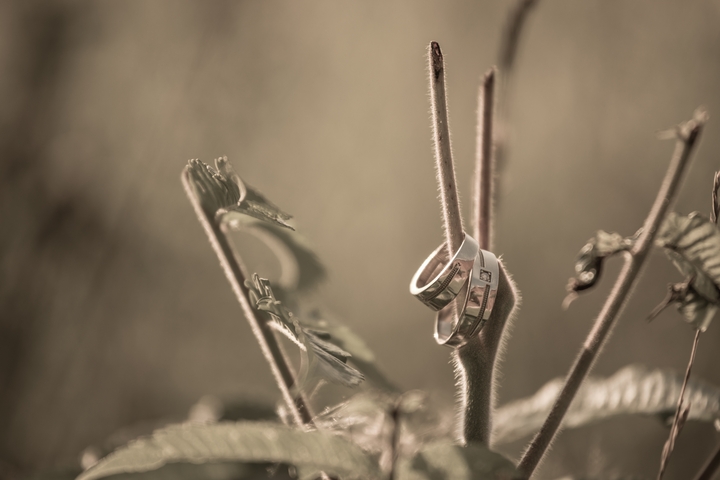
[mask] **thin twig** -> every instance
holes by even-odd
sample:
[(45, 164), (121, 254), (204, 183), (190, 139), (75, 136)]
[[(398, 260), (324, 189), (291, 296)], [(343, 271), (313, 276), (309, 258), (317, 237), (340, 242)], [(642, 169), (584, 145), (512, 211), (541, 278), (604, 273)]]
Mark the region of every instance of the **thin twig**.
[(529, 14), (538, 2), (538, 0), (519, 0), (511, 11), (509, 16), (501, 38), (498, 61), (503, 75), (510, 75), (514, 65), (522, 31)]
[(433, 133), (438, 184), (440, 188), (444, 225), (449, 255), (452, 256), (459, 248), (462, 243), (464, 236), (453, 163), (448, 122), (446, 94), (445, 89), (445, 70), (443, 56), (438, 42), (432, 42), (429, 46), (428, 54), (429, 72), (431, 96)]
[(668, 293), (661, 303), (652, 310), (647, 319), (648, 323), (653, 320), (668, 307), (682, 298), (687, 295), (690, 288), (695, 279), (695, 275), (692, 275), (686, 278), (685, 282), (670, 284), (668, 286)]
[(720, 468), (720, 445), (718, 445), (715, 450), (713, 455), (709, 458), (707, 462), (699, 473), (695, 478), (695, 480), (712, 480)]
[(476, 173), (474, 207), (475, 218), (474, 233), (481, 249), (492, 250), (492, 210), (494, 178), (493, 143), (493, 124), (495, 81), (496, 68), (492, 68), (484, 76), (480, 89), (478, 111), (476, 162)]
[(294, 397), (290, 392), (296, 384), (295, 375), (282, 351), (273, 331), (267, 319), (258, 318), (258, 314), (266, 315), (255, 310), (249, 300), (249, 292), (245, 284), (246, 276), (241, 262), (238, 255), (234, 251), (225, 233), (217, 223), (205, 213), (190, 184), (189, 174), (186, 167), (181, 177), (184, 188), (197, 216), (207, 235), (212, 246), (216, 253), (234, 293), (269, 365), (286, 404), (296, 425), (313, 425), (312, 414), (308, 402), (300, 391)]
[(697, 111), (694, 119), (683, 125), (679, 132), (674, 153), (662, 184), (648, 216), (645, 221), (642, 233), (632, 250), (626, 255), (623, 267), (611, 291), (566, 379), (565, 383), (541, 429), (534, 438), (521, 460), (518, 468), (528, 478), (532, 475), (552, 441), (574, 397), (593, 365), (598, 355), (608, 338), (617, 319), (621, 313), (645, 263), (654, 240), (669, 208), (676, 196), (683, 176), (706, 119), (704, 112)]
[(718, 202), (718, 190), (720, 190), (720, 171), (715, 173), (713, 184), (712, 196), (712, 200), (711, 219), (714, 223), (718, 224), (718, 217), (720, 213), (720, 205)]
[(502, 172), (506, 166), (507, 146), (509, 136), (510, 114), (510, 99), (513, 88), (513, 80), (518, 51), (522, 35), (526, 28), (529, 16), (539, 2), (538, 0), (516, 0), (515, 4), (509, 11), (505, 25), (502, 31), (498, 53), (499, 79), (500, 84), (497, 89), (497, 112), (494, 124), (496, 132), (495, 139), (495, 160), (498, 172)]
[[(498, 349), (507, 319), (515, 304), (514, 291), (508, 282), (504, 271), (502, 270), (496, 306), (491, 318), (481, 332), (456, 351), (456, 377), (458, 378), (460, 419), (461, 423), (461, 439), (463, 443), (474, 442), (489, 444), (491, 434), (493, 403), (495, 395), (493, 378)], [(493, 150), (493, 127), (495, 72), (494, 67), (484, 77), (480, 87), (478, 113), (476, 161), (473, 204), (474, 208), (474, 237), (478, 240), (480, 248), (490, 250), (492, 235), (492, 196), (494, 179)], [(506, 305), (510, 305), (510, 310), (505, 312)]]
[(391, 465), (388, 480), (395, 480), (396, 476), (396, 466), (399, 455), (400, 439), (400, 431), (401, 427), (400, 420), (402, 411), (401, 408), (403, 396), (400, 396), (394, 404), (390, 412), (391, 419), (393, 423), (393, 432), (390, 440), (391, 456)]
[(674, 450), (675, 442), (680, 433), (689, 412), (690, 405), (683, 406), (686, 387), (688, 383), (695, 357), (701, 331), (697, 329), (694, 339), (690, 357), (686, 370), (675, 414), (668, 439), (664, 446), (662, 454), (660, 467), (657, 480), (661, 480), (666, 469), (670, 456)]

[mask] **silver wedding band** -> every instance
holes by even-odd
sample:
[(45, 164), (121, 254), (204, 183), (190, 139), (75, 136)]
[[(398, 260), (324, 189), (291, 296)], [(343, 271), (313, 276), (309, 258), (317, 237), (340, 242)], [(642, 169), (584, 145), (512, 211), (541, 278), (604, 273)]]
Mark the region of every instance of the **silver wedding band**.
[(469, 281), (464, 289), (456, 296), (455, 300), (437, 313), (434, 339), (439, 344), (454, 347), (460, 347), (481, 330), (491, 315), (496, 299), (499, 281), (499, 267), (497, 259), (493, 253), (480, 249), (475, 260)]
[(448, 260), (448, 249), (445, 243), (439, 246), (423, 263), (412, 278), (409, 292), (434, 311), (440, 311), (454, 300), (467, 283), (479, 251), (479, 246), (476, 240), (466, 234), (460, 247), (454, 256)]

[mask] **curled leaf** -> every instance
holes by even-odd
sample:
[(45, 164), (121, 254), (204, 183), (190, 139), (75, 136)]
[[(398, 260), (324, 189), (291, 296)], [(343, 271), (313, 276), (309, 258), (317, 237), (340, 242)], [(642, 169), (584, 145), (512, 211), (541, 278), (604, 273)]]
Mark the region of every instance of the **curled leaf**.
[(195, 195), (199, 200), (202, 207), (206, 214), (210, 218), (214, 218), (216, 213), (219, 209), (234, 205), (240, 200), (240, 190), (238, 185), (210, 166), (197, 159), (193, 159), (188, 162), (186, 169), (190, 185)]
[(251, 280), (245, 281), (250, 293), (250, 299), (257, 309), (269, 313), (273, 321), (272, 326), (300, 347), (302, 353), (301, 384), (306, 383), (316, 369), (324, 379), (350, 387), (358, 385), (364, 378), (363, 374), (351, 366), (347, 365), (347, 361), (352, 355), (331, 341), (331, 337), (327, 332), (304, 325), (275, 297), (269, 281), (254, 274)]
[(720, 231), (714, 222), (696, 211), (686, 216), (670, 211), (658, 236), (657, 244), (663, 247), (675, 266), (688, 279), (686, 288), (679, 288), (682, 284), (675, 286), (676, 293), (669, 303), (674, 303), (686, 321), (701, 331), (706, 331), (720, 304)]
[(351, 355), (353, 363), (359, 368), (370, 383), (376, 388), (389, 393), (400, 393), (400, 389), (392, 382), (386, 376), (377, 366), (375, 354), (360, 336), (347, 326), (322, 312), (318, 309), (313, 309), (306, 315), (301, 316), (303, 325), (315, 333), (322, 332), (321, 337), (340, 347)]
[(190, 160), (186, 169), (189, 175), (190, 183), (204, 211), (209, 218), (215, 218), (222, 222), (231, 222), (236, 221), (243, 216), (247, 216), (287, 228), (294, 229), (287, 223), (292, 217), (278, 208), (256, 190), (245, 184), (232, 168), (226, 157), (215, 159), (216, 169), (196, 159)]
[(325, 279), (326, 273), (325, 269), (304, 238), (295, 232), (293, 228), (288, 222), (292, 217), (265, 198), (262, 194), (245, 183), (234, 170), (225, 156), (215, 160), (216, 169), (198, 160), (190, 160), (186, 172), (193, 190), (208, 218), (215, 219), (227, 228), (247, 231), (259, 238), (271, 249), (281, 263), (282, 273), (278, 286), (285, 292), (298, 292), (312, 289)]
[(223, 422), (210, 424), (189, 424), (175, 425), (156, 431), (150, 436), (137, 439), (112, 453), (78, 476), (76, 480), (93, 480), (118, 474), (154, 471), (169, 463), (184, 463), (205, 464), (210, 462), (229, 461), (248, 463), (268, 462), (290, 464), (316, 474), (322, 471), (348, 479), (378, 478), (379, 474), (376, 463), (356, 446), (339, 436), (320, 431), (303, 431), (275, 423), (259, 422)]
[(597, 283), (602, 272), (603, 263), (605, 259), (617, 253), (630, 250), (633, 246), (640, 232), (631, 237), (623, 237), (617, 233), (610, 233), (600, 230), (592, 237), (580, 251), (575, 264), (576, 277), (570, 279), (567, 288), (569, 295), (564, 303), (565, 309), (573, 299), (577, 297), (578, 292), (591, 288)]
[(231, 223), (240, 216), (245, 215), (261, 220), (285, 227), (293, 230), (293, 227), (286, 222), (292, 218), (292, 216), (284, 212), (268, 200), (258, 191), (243, 182), (231, 166), (226, 157), (222, 157), (215, 160), (217, 170), (230, 182), (238, 186), (240, 194), (239, 198), (235, 205), (228, 205), (219, 209), (215, 215), (224, 222)]
[[(656, 369), (650, 370), (642, 366), (632, 365), (623, 368), (608, 378), (588, 378), (581, 387), (563, 421), (564, 428), (576, 428), (618, 415), (630, 414), (651, 415), (663, 418), (673, 418), (684, 378), (679, 372)], [(493, 440), (500, 444), (514, 441), (536, 432), (542, 425), (564, 383), (564, 378), (556, 378), (546, 384), (533, 396), (508, 403), (497, 410)], [(714, 422), (720, 419), (720, 388), (691, 377), (686, 388), (685, 398), (691, 406), (688, 420)]]

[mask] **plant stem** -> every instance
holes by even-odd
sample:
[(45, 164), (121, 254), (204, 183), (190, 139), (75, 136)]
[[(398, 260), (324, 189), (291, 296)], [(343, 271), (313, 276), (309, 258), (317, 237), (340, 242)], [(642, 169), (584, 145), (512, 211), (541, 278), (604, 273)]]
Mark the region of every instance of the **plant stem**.
[(522, 35), (526, 28), (528, 18), (540, 0), (516, 0), (515, 4), (510, 10), (502, 31), (498, 53), (498, 61), (500, 76), (497, 96), (497, 112), (495, 118), (494, 127), (496, 131), (495, 136), (495, 160), (498, 173), (502, 172), (506, 165), (507, 145), (510, 134), (509, 129), (510, 121), (510, 98), (513, 87), (513, 82), (516, 60)]
[(500, 262), (498, 291), (492, 314), (479, 334), (472, 338), (463, 346), (455, 350), (454, 355), (456, 359), (455, 366), (458, 390), (461, 432), (463, 443), (479, 442), (489, 446), (492, 429), (492, 417), (495, 399), (495, 382), (497, 359), (505, 327), (515, 311), (517, 295), (514, 285)]
[(441, 204), (443, 212), (444, 226), (449, 256), (451, 257), (458, 250), (464, 239), (464, 235), (456, 184), (448, 122), (446, 94), (445, 87), (445, 70), (443, 56), (438, 42), (433, 42), (429, 46), (428, 55), (434, 147), (437, 172), (437, 178), (441, 194)]
[[(660, 469), (656, 480), (661, 480), (666, 469), (670, 456), (674, 450), (675, 442), (684, 424), (681, 420), (683, 413), (684, 394), (688, 383), (695, 357), (701, 331), (697, 329), (694, 339), (690, 357), (687, 367), (679, 398), (675, 414), (668, 439), (665, 444), (662, 455)], [(685, 410), (689, 411), (690, 406)], [(687, 413), (684, 414), (685, 418)]]
[(312, 414), (307, 401), (302, 393), (298, 392), (294, 398), (290, 391), (296, 383), (295, 375), (281, 349), (274, 332), (270, 326), (267, 318), (258, 318), (258, 314), (266, 315), (255, 310), (249, 300), (249, 292), (245, 284), (246, 277), (241, 261), (232, 248), (225, 233), (213, 218), (209, 218), (203, 209), (190, 184), (190, 179), (186, 167), (181, 178), (187, 195), (203, 228), (208, 236), (210, 242), (217, 255), (223, 269), (235, 295), (268, 363), (294, 421), (298, 425), (313, 425)]
[[(456, 373), (459, 379), (460, 416), (463, 442), (479, 442), (489, 445), (492, 423), (493, 402), (495, 397), (493, 378), (497, 354), (505, 325), (515, 305), (515, 293), (501, 264), (500, 269), (500, 282), (495, 307), (490, 319), (478, 335), (469, 340), (464, 346), (456, 350)], [(481, 249), (490, 250), (492, 235), (492, 198), (494, 174), (493, 154), (493, 127), (495, 70), (493, 67), (484, 77), (480, 89), (479, 100), (477, 134), (476, 171), (473, 200), (475, 217), (473, 233)]]
[(515, 61), (521, 34), (529, 14), (539, 1), (537, 0), (518, 0), (511, 12), (509, 16), (501, 38), (498, 61), (503, 75), (509, 76), (512, 72)]
[(541, 460), (554, 437), (574, 397), (593, 365), (598, 355), (608, 338), (617, 319), (621, 313), (644, 265), (653, 242), (669, 208), (677, 194), (683, 174), (687, 167), (694, 147), (701, 132), (706, 117), (696, 111), (696, 117), (685, 124), (679, 129), (675, 150), (663, 182), (657, 196), (645, 221), (642, 233), (629, 255), (625, 254), (625, 262), (617, 280), (583, 345), (581, 350), (570, 371), (563, 387), (545, 422), (520, 461), (518, 468), (526, 478), (530, 477)]
[(716, 224), (718, 223), (718, 218), (720, 211), (720, 205), (718, 202), (718, 192), (720, 189), (720, 171), (715, 172), (713, 183), (713, 188), (711, 198), (712, 202), (711, 217), (712, 222)]
[(474, 206), (475, 216), (474, 234), (481, 249), (492, 250), (492, 208), (494, 183), (493, 138), (493, 125), (495, 78), (496, 69), (492, 68), (485, 75), (480, 89), (478, 113), (477, 143), (476, 156), (476, 173)]
[(718, 445), (714, 453), (707, 462), (702, 469), (695, 479), (696, 480), (712, 480), (720, 468), (720, 445)]
[(390, 412), (390, 416), (393, 423), (393, 432), (390, 440), (391, 456), (391, 468), (388, 476), (388, 480), (396, 480), (396, 466), (399, 455), (400, 431), (401, 404), (404, 396), (400, 396), (393, 406)]

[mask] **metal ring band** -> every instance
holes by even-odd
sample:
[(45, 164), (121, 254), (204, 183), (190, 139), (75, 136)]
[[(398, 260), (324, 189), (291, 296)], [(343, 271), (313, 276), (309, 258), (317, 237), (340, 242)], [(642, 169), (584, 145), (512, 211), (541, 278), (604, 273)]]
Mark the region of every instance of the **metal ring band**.
[(466, 233), (463, 241), (456, 254), (449, 261), (447, 247), (445, 243), (439, 246), (423, 263), (412, 278), (409, 292), (434, 311), (439, 311), (453, 301), (467, 283), (479, 250), (478, 242)]
[(481, 330), (492, 313), (497, 293), (499, 281), (499, 265), (496, 256), (489, 251), (479, 250), (475, 260), (470, 278), (466, 288), (457, 296), (456, 300), (437, 313), (435, 332), (435, 338), (438, 344), (454, 347), (460, 347)]

